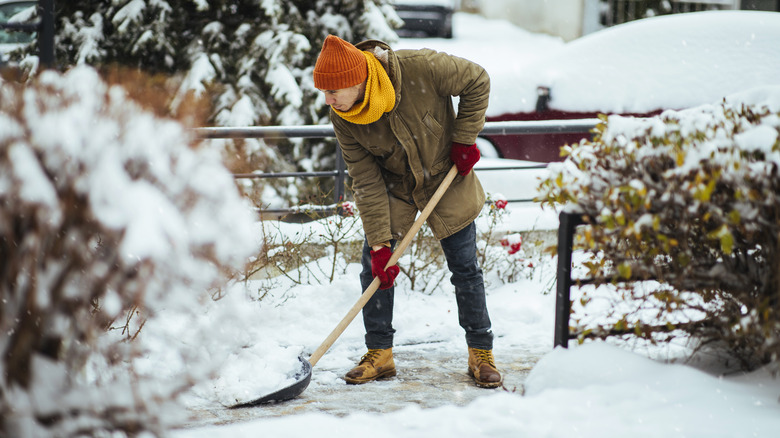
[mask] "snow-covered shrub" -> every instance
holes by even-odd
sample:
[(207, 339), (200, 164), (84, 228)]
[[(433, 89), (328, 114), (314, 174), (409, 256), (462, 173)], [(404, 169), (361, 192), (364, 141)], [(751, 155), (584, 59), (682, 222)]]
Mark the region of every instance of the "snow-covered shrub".
[(524, 252), (522, 248), (522, 236), (518, 233), (499, 232), (498, 229), (508, 213), (507, 209), (508, 203), (505, 197), (501, 194), (489, 194), (485, 208), (481, 212), (480, 218), (486, 220), (486, 225), (477, 235), (477, 254), (480, 266), (485, 274), (485, 283), (489, 286), (494, 283), (505, 284), (516, 281), (522, 277), (532, 277), (534, 264), (524, 258)]
[(408, 290), (417, 291), (427, 294), (431, 294), (443, 284), (450, 274), (446, 269), (446, 261), (439, 242), (434, 236), (426, 222), (414, 237), (404, 254), (399, 260), (398, 264), (401, 274), (395, 284), (407, 287), (405, 283), (408, 282)]
[[(124, 88), (105, 85), (91, 67), (78, 67), (64, 75), (47, 71), (26, 87), (5, 83), (0, 89), (0, 333), (0, 436), (41, 436), (106, 435), (119, 429), (131, 433), (162, 430), (171, 397), (192, 384), (193, 375), (160, 376), (153, 370), (140, 371), (133, 366), (133, 359), (144, 354), (144, 342), (129, 342), (126, 335), (107, 328), (133, 325), (131, 333), (137, 336), (140, 325), (159, 316), (162, 310), (193, 311), (211, 288), (221, 286), (234, 269), (240, 269), (256, 246), (252, 237), (253, 216), (217, 155), (197, 147), (189, 131), (179, 122), (157, 118), (128, 99)], [(172, 358), (178, 354), (175, 342), (167, 345)], [(130, 308), (135, 322), (126, 323)]]
[[(777, 360), (780, 349), (780, 246), (780, 108), (774, 100), (761, 105), (729, 102), (681, 111), (668, 111), (655, 118), (639, 119), (610, 116), (596, 128), (595, 140), (563, 149), (568, 155), (564, 162), (551, 166), (552, 174), (540, 186), (541, 197), (551, 204), (564, 204), (569, 211), (586, 214), (592, 225), (583, 230), (581, 243), (593, 257), (587, 265), (591, 275), (601, 282), (654, 279), (665, 285), (648, 294), (636, 292), (630, 282), (622, 286), (624, 300), (643, 300), (641, 313), (655, 312), (652, 325), (635, 314), (618, 317), (615, 324), (596, 330), (607, 334), (633, 333), (651, 338), (658, 333), (682, 329), (704, 343), (721, 342), (748, 367)], [(762, 91), (764, 96), (780, 96), (780, 90)], [(696, 316), (679, 318), (687, 311)]]
[[(340, 212), (336, 214), (324, 213), (319, 209), (301, 206), (299, 212), (280, 221), (263, 220), (260, 224), (260, 232), (262, 239), (261, 251), (250, 262), (244, 275), (244, 280), (263, 278), (270, 279), (268, 287), (273, 285), (275, 276), (284, 276), (295, 285), (304, 284), (331, 284), (336, 278), (337, 273), (343, 273), (349, 263), (360, 262), (362, 246), (362, 229), (354, 202), (345, 201), (328, 207)], [(311, 223), (308, 227), (300, 227), (298, 221)], [(264, 295), (261, 289), (260, 298)]]
[[(484, 283), (488, 287), (497, 284), (505, 284), (516, 281), (521, 278), (531, 278), (535, 273), (535, 263), (525, 258), (526, 254), (519, 247), (520, 234), (498, 231), (507, 213), (507, 201), (501, 194), (488, 196), (488, 201), (477, 219), (477, 232), (476, 239), (478, 264), (483, 272)], [(431, 294), (447, 284), (450, 275), (440, 242), (436, 239), (428, 226), (424, 224), (405, 253), (399, 260), (400, 273), (404, 274), (398, 277), (398, 284), (411, 290)], [(508, 249), (503, 242), (512, 240)], [(516, 249), (509, 253), (513, 244)], [(531, 246), (536, 246), (534, 241)]]

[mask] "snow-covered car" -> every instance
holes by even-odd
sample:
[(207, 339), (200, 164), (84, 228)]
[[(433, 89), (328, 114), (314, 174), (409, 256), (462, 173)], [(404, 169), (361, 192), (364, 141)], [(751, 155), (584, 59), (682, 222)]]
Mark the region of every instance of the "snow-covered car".
[(452, 23), (453, 14), (459, 7), (459, 0), (394, 0), (393, 4), (397, 14), (404, 22), (404, 26), (396, 31), (400, 37), (430, 37), (453, 38)]
[[(0, 27), (0, 66), (7, 62), (7, 57), (10, 52), (30, 42), (34, 39), (35, 35), (31, 33), (27, 32), (6, 30)], [(33, 7), (37, 5), (37, 1), (21, 0), (0, 0), (0, 23), (6, 23), (18, 17), (14, 17), (21, 13), (25, 13)]]
[[(488, 121), (577, 119), (597, 117), (599, 113), (644, 116), (655, 115), (667, 109), (682, 109), (710, 103), (716, 104), (728, 95), (756, 87), (780, 84), (780, 12), (712, 11), (661, 16), (634, 21), (602, 30), (562, 45), (529, 65), (502, 78), (503, 71), (491, 72), (492, 81), (491, 106), (512, 110), (499, 114), (488, 114)], [(558, 134), (487, 136), (500, 157), (541, 162), (560, 161), (559, 146), (578, 142), (590, 134)]]

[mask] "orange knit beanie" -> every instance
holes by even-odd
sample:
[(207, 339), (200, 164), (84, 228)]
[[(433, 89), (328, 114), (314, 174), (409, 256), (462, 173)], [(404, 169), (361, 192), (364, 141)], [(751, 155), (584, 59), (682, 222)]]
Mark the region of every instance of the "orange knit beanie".
[(366, 58), (362, 52), (350, 43), (334, 35), (328, 35), (325, 40), (321, 51), (314, 68), (313, 76), (315, 87), (321, 90), (337, 90), (354, 86), (359, 84), (366, 80), (368, 71)]

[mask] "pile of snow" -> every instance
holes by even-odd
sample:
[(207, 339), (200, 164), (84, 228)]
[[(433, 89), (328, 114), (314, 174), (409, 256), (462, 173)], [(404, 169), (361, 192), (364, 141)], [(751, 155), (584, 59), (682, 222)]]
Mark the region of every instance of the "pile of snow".
[(726, 11), (667, 15), (635, 21), (603, 30), (571, 42), (548, 58), (529, 69), (530, 76), (523, 74), (517, 80), (520, 84), (530, 79), (552, 89), (551, 108), (572, 111), (598, 111), (610, 113), (644, 113), (659, 109), (679, 109), (718, 102), (728, 95), (758, 86), (780, 85), (780, 14), (768, 12)]
[(454, 38), (450, 40), (424, 39), (402, 39), (393, 49), (427, 47), (467, 58), (485, 67), (491, 77), (491, 92), (488, 116), (535, 111), (538, 85), (551, 87), (551, 109), (568, 111), (619, 113), (645, 113), (661, 109), (680, 109), (721, 101), (725, 96), (759, 86), (780, 85), (780, 14), (770, 12), (726, 11), (711, 11), (661, 16), (634, 21), (602, 30), (567, 43), (558, 38), (529, 33), (502, 20), (489, 20), (475, 15), (456, 13), (454, 19)]
[(487, 115), (492, 116), (535, 109), (536, 99), (536, 83), (523, 83), (518, 80), (519, 75), (549, 54), (561, 48), (565, 44), (561, 38), (528, 32), (504, 20), (492, 20), (476, 15), (457, 12), (453, 18), (453, 39), (426, 38), (422, 39), (402, 39), (391, 47), (395, 50), (428, 48), (444, 52), (474, 61), (486, 69), (491, 79), (491, 93)]

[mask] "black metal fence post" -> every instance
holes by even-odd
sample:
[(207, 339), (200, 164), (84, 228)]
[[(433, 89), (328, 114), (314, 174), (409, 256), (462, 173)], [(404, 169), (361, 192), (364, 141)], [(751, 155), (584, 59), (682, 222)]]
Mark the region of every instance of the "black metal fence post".
[(558, 243), (557, 247), (558, 257), (555, 320), (554, 347), (560, 346), (567, 348), (570, 337), (569, 322), (571, 309), (570, 296), (570, 291), (572, 283), (571, 273), (572, 269), (572, 257), (574, 238), (576, 227), (585, 223), (581, 215), (563, 212), (559, 216)]
[(55, 25), (54, 0), (40, 0), (39, 2), (41, 17), (38, 39), (40, 62), (44, 68), (54, 68), (55, 64), (55, 51), (54, 47)]
[(345, 192), (346, 170), (346, 164), (341, 153), (337, 151), (337, 171), (335, 187), (335, 204), (338, 205), (345, 200)]

